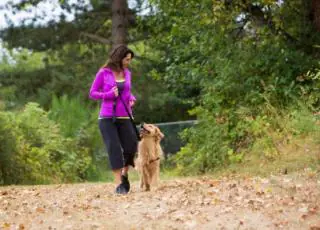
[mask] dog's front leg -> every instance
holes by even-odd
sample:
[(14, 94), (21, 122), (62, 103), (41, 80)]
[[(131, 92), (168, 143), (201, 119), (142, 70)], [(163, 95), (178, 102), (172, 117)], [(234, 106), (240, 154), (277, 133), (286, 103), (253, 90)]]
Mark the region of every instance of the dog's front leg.
[(145, 191), (150, 191), (150, 175), (148, 170), (148, 166), (143, 166), (142, 176), (143, 180), (143, 184), (145, 185)]
[(140, 180), (140, 189), (142, 190), (144, 186), (144, 176), (142, 172), (141, 171)]
[(153, 183), (155, 187), (158, 187), (159, 185), (160, 169), (160, 163), (157, 163), (157, 168), (156, 166), (155, 172), (153, 176)]

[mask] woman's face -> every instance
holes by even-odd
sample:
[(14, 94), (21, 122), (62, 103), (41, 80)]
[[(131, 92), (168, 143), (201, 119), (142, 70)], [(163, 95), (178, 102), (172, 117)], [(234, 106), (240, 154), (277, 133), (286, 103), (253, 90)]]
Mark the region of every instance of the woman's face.
[(122, 64), (123, 68), (127, 68), (129, 65), (132, 59), (132, 57), (131, 53), (128, 53), (126, 57), (122, 59)]

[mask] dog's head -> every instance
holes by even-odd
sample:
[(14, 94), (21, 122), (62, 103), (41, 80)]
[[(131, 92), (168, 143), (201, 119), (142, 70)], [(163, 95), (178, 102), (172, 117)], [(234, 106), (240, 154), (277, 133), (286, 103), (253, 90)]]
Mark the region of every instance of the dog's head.
[(144, 123), (142, 125), (141, 123), (140, 133), (140, 137), (142, 138), (149, 137), (153, 137), (157, 140), (159, 141), (164, 138), (164, 134), (162, 133), (158, 127), (152, 124), (148, 124)]

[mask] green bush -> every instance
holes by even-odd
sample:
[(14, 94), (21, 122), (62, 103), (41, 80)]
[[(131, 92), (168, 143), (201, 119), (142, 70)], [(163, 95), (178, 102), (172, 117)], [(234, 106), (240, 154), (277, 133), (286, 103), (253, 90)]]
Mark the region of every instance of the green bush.
[(201, 114), (201, 121), (192, 128), (187, 129), (182, 133), (182, 137), (188, 144), (181, 149), (174, 157), (174, 160), (176, 163), (178, 173), (183, 174), (191, 174), (204, 173), (220, 165), (223, 165), (226, 161), (230, 143), (227, 130), (227, 124), (220, 124), (216, 121), (215, 117), (210, 114), (206, 111), (201, 109), (198, 109), (197, 113)]
[(187, 141), (187, 145), (180, 150), (172, 159), (176, 166), (176, 172), (183, 175), (190, 174), (200, 174), (217, 169), (230, 164), (242, 162), (247, 157), (254, 155), (260, 159), (269, 160), (273, 160), (281, 156), (283, 147), (289, 144), (294, 143), (293, 140), (303, 140), (307, 138), (314, 140), (314, 143), (319, 144), (320, 128), (317, 117), (307, 107), (301, 103), (282, 109), (273, 107), (268, 101), (260, 109), (259, 115), (253, 116), (250, 110), (242, 108), (232, 113), (214, 117), (209, 112), (199, 108), (196, 112), (201, 119), (199, 123), (193, 127), (184, 131), (182, 134), (183, 139)]
[(54, 120), (58, 123), (64, 136), (69, 137), (74, 137), (77, 135), (82, 123), (87, 122), (90, 116), (89, 111), (84, 105), (81, 101), (80, 97), (70, 98), (66, 95), (61, 96), (63, 97), (58, 98), (57, 96), (53, 96), (52, 100), (51, 109), (50, 107), (49, 117)]
[(28, 103), (23, 111), (11, 112), (1, 112), (0, 121), (1, 125), (0, 132), (0, 137), (1, 145), (0, 154), (1, 170), (1, 180), (2, 184), (18, 184), (51, 183), (70, 182), (83, 180), (85, 177), (85, 170), (89, 167), (91, 160), (88, 149), (79, 145), (78, 140), (69, 138), (63, 137), (59, 128), (56, 123), (48, 118), (48, 114), (35, 103)]

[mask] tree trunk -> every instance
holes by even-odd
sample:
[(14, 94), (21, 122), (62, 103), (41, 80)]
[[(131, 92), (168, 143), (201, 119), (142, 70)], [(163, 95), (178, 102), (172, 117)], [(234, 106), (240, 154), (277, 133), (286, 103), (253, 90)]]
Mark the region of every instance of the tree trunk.
[(127, 32), (128, 22), (129, 12), (128, 7), (127, 0), (113, 0), (112, 5), (112, 47), (113, 47), (119, 44), (127, 44)]
[(319, 32), (320, 30), (320, 0), (312, 0), (312, 10), (311, 8), (312, 15), (312, 19), (315, 27)]

